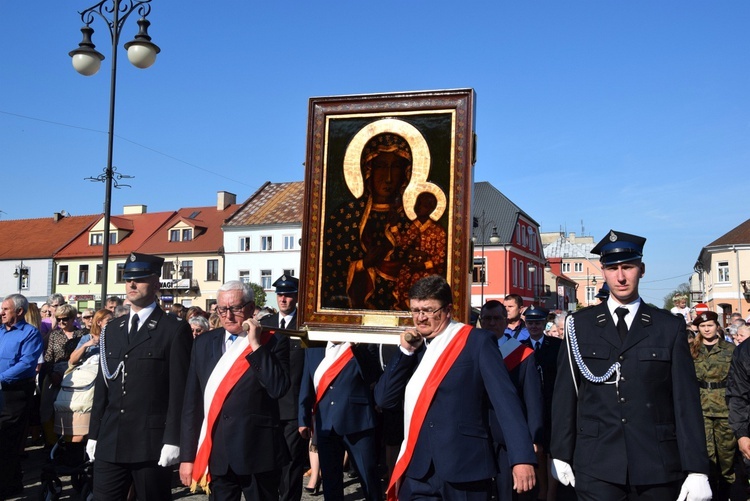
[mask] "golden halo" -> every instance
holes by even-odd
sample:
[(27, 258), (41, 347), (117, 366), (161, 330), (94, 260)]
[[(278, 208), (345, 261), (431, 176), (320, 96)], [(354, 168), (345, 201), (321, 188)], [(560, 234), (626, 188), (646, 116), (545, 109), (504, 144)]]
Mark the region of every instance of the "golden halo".
[(439, 186), (429, 182), (423, 182), (416, 186), (411, 190), (407, 189), (403, 197), (403, 204), (405, 213), (410, 220), (415, 220), (417, 216), (414, 210), (416, 199), (421, 193), (426, 192), (432, 193), (436, 197), (437, 201), (436, 207), (430, 215), (431, 219), (436, 222), (441, 218), (446, 208), (447, 202), (445, 194)]
[[(389, 132), (397, 134), (405, 139), (411, 148), (412, 156), (412, 174), (405, 193), (411, 190), (418, 184), (427, 180), (431, 159), (428, 145), (421, 133), (412, 125), (399, 119), (385, 118), (371, 122), (357, 132), (349, 144), (346, 151), (343, 165), (344, 175), (347, 186), (354, 197), (358, 199), (364, 194), (364, 187), (361, 166), (361, 156), (364, 146), (368, 140), (378, 134)], [(410, 211), (413, 215), (413, 206)]]

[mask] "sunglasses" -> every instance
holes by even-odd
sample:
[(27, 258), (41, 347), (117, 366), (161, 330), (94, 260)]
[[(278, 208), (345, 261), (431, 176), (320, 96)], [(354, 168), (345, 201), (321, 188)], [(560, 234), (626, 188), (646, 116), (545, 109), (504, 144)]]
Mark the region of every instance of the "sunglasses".
[(71, 317), (56, 317), (56, 319), (58, 322), (63, 321), (71, 321), (74, 319)]

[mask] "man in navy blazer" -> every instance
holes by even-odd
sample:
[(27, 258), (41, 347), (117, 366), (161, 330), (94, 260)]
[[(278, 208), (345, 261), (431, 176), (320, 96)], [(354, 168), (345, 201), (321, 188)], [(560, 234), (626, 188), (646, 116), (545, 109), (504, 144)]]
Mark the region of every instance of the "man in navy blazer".
[[(251, 288), (239, 281), (229, 281), (219, 289), (217, 307), (223, 327), (200, 335), (195, 339), (186, 386), (182, 420), (180, 477), (183, 484), (190, 485), (194, 479), (193, 471), (204, 414), (204, 395), (210, 376), (225, 353), (244, 333), (244, 326), (248, 327), (247, 338), (252, 351), (246, 356), (249, 366), (226, 396), (212, 431), (212, 445), (208, 462), (208, 470), (211, 476), (210, 488), (213, 501), (239, 500), (242, 494), (249, 500), (278, 500), (278, 491), (282, 466), (288, 461), (288, 453), (279, 418), (278, 399), (289, 389), (288, 360), (288, 340), (272, 336), (262, 345), (261, 325), (252, 318), (254, 307), (254, 295)], [(215, 398), (216, 393), (207, 395)]]
[[(380, 369), (376, 353), (371, 345), (346, 343), (334, 344), (329, 342), (327, 348), (309, 348), (305, 350), (305, 360), (299, 402), (299, 413), (300, 433), (306, 438), (313, 429), (316, 435), (324, 495), (327, 501), (344, 500), (343, 473), (344, 450), (348, 450), (360, 476), (365, 499), (372, 501), (382, 501), (382, 490), (377, 469), (379, 448), (376, 433), (377, 420), (371, 387), (380, 377)], [(334, 360), (350, 347), (353, 355), (329, 383), (325, 392), (316, 407), (316, 389), (314, 381), (326, 382), (321, 376)], [(327, 356), (326, 364), (320, 366)]]
[[(493, 478), (497, 470), (489, 424), (489, 401), (496, 410), (505, 437), (516, 490), (524, 493), (535, 485), (534, 466), (536, 460), (529, 431), (517, 396), (492, 333), (481, 329), (468, 330), (465, 325), (452, 320), (452, 291), (443, 277), (432, 275), (415, 282), (409, 293), (410, 304), (415, 330), (401, 333), (400, 350), (391, 361), (375, 388), (375, 403), (384, 408), (392, 408), (405, 403), (405, 441), (393, 475), (400, 480), (399, 498), (487, 500), (491, 494)], [(442, 378), (426, 408), (420, 405), (422, 393), (440, 368), (448, 353), (455, 357), (442, 373)], [(416, 437), (410, 433), (409, 417), (417, 416), (426, 411)], [(389, 486), (389, 500), (394, 498), (393, 488)], [(390, 485), (396, 485), (394, 477)]]

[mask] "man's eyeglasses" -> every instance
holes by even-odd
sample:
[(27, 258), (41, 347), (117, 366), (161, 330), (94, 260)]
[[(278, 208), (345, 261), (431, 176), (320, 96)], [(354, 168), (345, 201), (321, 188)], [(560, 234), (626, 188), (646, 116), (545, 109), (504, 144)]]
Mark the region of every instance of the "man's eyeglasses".
[(434, 317), (438, 312), (442, 311), (445, 307), (445, 305), (438, 308), (432, 309), (411, 309), (410, 312), (414, 318), (419, 318), (423, 314), (428, 317)]
[(241, 305), (226, 307), (216, 306), (216, 312), (221, 316), (225, 315), (230, 311), (236, 315), (243, 313), (244, 307), (253, 302), (254, 301), (249, 301)]

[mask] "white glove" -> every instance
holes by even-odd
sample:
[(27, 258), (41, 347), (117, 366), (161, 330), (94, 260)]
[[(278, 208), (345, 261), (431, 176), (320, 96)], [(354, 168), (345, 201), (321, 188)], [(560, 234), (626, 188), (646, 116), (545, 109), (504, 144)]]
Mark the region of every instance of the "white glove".
[(166, 444), (164, 444), (162, 449), (158, 463), (159, 466), (166, 467), (171, 466), (178, 463), (179, 461), (180, 448), (177, 446)]
[(97, 441), (90, 438), (87, 442), (85, 450), (91, 461), (93, 462), (95, 458), (95, 453)]
[(552, 474), (555, 479), (565, 486), (570, 485), (571, 487), (575, 487), (575, 477), (571, 466), (567, 463), (563, 461), (556, 459), (552, 459)]
[(707, 475), (699, 473), (689, 473), (683, 484), (677, 501), (710, 501), (712, 498), (712, 493)]

